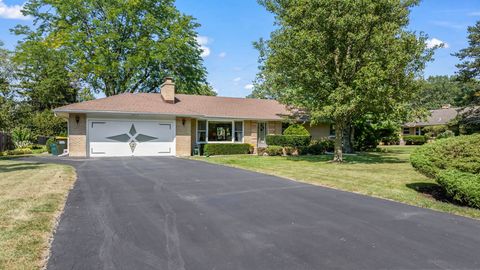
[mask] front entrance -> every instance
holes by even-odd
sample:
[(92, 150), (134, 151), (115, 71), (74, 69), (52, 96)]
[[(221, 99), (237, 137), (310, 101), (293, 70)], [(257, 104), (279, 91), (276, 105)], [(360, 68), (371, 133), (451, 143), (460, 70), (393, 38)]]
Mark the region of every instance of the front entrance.
[(266, 142), (267, 128), (267, 123), (265, 122), (258, 122), (257, 132), (258, 136), (257, 142), (258, 146), (259, 147), (263, 147), (267, 146)]

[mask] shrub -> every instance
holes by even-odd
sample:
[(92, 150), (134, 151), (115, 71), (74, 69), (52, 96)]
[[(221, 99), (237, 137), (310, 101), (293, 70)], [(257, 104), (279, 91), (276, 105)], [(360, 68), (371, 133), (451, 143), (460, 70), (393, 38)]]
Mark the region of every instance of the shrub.
[(305, 154), (318, 155), (323, 154), (328, 151), (328, 152), (333, 151), (334, 145), (334, 140), (323, 139), (321, 140), (312, 140), (310, 144), (307, 148), (302, 149), (301, 154)]
[(448, 130), (448, 126), (444, 125), (437, 125), (435, 126), (427, 126), (423, 128), (423, 131), (427, 137), (434, 138), (438, 136), (440, 134)]
[(325, 145), (325, 151), (328, 152), (334, 152), (335, 144), (334, 140), (333, 140), (325, 139), (327, 140), (323, 140), (323, 144)]
[(9, 150), (5, 152), (7, 156), (10, 155), (17, 155), (32, 154), (32, 150), (28, 148), (16, 148), (18, 149), (10, 150)]
[(55, 144), (56, 142), (56, 140), (52, 137), (50, 137), (46, 142), (46, 148), (48, 153), (52, 153), (51, 148), (51, 144)]
[(381, 122), (372, 121), (372, 120), (367, 118), (365, 119), (361, 119), (353, 123), (354, 129), (353, 143), (354, 149), (360, 151), (364, 151), (374, 149), (382, 142), (385, 144), (398, 144), (399, 140), (398, 135), (398, 125), (392, 122), (387, 121)]
[(427, 140), (426, 136), (420, 135), (406, 135), (404, 136), (403, 137), (403, 141), (404, 139), (406, 145), (422, 145), (426, 143), (427, 141)]
[(475, 174), (467, 173), (456, 170), (447, 170), (447, 171), (439, 173), (437, 177), (437, 181), (445, 190), (448, 196), (454, 200), (466, 205), (469, 205), (473, 207), (480, 208), (480, 174)]
[(453, 137), (455, 136), (454, 132), (450, 130), (447, 130), (443, 132), (439, 134), (438, 134), (436, 138), (439, 139), (441, 139)]
[(257, 153), (259, 156), (263, 156), (266, 152), (266, 147), (258, 147), (257, 149)]
[(304, 154), (319, 155), (324, 153), (325, 151), (325, 145), (321, 142), (323, 141), (313, 140), (312, 140), (310, 144), (306, 149), (301, 149), (304, 151), (301, 151), (303, 155)]
[(306, 128), (302, 125), (298, 124), (293, 124), (286, 128), (284, 132), (283, 131), (283, 135), (302, 136), (310, 136), (310, 134)]
[(14, 143), (17, 148), (22, 148), (26, 147), (31, 144), (32, 135), (30, 130), (26, 128), (17, 127), (12, 130), (12, 139)]
[(267, 135), (266, 141), (267, 145), (286, 146), (293, 147), (297, 147), (308, 146), (311, 140), (310, 136), (288, 135)]
[(246, 143), (242, 143), (244, 144), (206, 144), (203, 151), (205, 156), (220, 155), (244, 154), (249, 154), (251, 151), (251, 145)]
[(33, 115), (32, 119), (32, 123), (33, 127), (32, 132), (35, 136), (52, 136), (64, 133), (66, 133), (67, 129), (67, 123), (61, 118), (54, 115), (53, 111), (49, 110), (44, 110)]
[(46, 146), (38, 144), (32, 144), (29, 148), (33, 150), (37, 150), (42, 149)]
[(416, 149), (410, 158), (413, 167), (427, 176), (435, 179), (446, 191), (449, 196), (456, 201), (475, 207), (480, 208), (480, 134), (475, 135), (463, 136), (441, 139)]
[(393, 134), (391, 135), (386, 137), (382, 137), (381, 140), (381, 142), (385, 145), (399, 145), (400, 141), (400, 138), (398, 134)]
[(266, 149), (266, 153), (270, 156), (281, 156), (283, 153), (283, 148), (282, 146), (272, 145), (268, 145)]

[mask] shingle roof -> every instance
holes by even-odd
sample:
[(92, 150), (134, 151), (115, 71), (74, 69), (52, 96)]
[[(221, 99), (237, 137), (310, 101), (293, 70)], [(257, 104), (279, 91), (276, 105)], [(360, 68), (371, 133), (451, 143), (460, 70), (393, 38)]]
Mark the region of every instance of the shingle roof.
[(444, 109), (431, 110), (431, 115), (425, 120), (427, 121), (421, 121), (405, 123), (404, 126), (406, 127), (423, 126), (442, 125), (446, 124), (451, 120), (455, 118), (458, 114), (459, 108), (448, 108)]
[(174, 115), (201, 117), (229, 118), (246, 119), (281, 120), (286, 115), (290, 115), (285, 106), (274, 100), (223, 97), (175, 94), (176, 102), (172, 104), (165, 102), (160, 94), (156, 93), (127, 93), (94, 100), (71, 104), (53, 110), (58, 113), (89, 112), (98, 112), (151, 114)]

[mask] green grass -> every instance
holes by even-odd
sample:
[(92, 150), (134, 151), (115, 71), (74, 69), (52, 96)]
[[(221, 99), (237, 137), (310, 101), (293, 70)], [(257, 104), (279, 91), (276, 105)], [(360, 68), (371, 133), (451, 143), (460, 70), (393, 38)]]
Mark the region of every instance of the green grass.
[(28, 162), (13, 159), (11, 160), (0, 160), (0, 269), (41, 269), (48, 252), (49, 239), (52, 235), (56, 220), (63, 208), (67, 193), (72, 186), (75, 179), (75, 173), (73, 168), (69, 166)]
[(278, 176), (302, 182), (383, 198), (417, 206), (474, 218), (480, 218), (480, 210), (454, 204), (445, 198), (443, 191), (435, 181), (424, 176), (414, 170), (410, 164), (409, 159), (410, 154), (417, 146), (407, 146), (399, 147), (392, 146), (382, 148), (382, 152), (363, 153), (345, 156), (346, 163), (338, 164), (330, 162), (333, 156), (327, 155), (318, 156), (278, 157), (272, 157), (245, 155), (202, 157), (194, 157), (194, 159), (246, 169)]

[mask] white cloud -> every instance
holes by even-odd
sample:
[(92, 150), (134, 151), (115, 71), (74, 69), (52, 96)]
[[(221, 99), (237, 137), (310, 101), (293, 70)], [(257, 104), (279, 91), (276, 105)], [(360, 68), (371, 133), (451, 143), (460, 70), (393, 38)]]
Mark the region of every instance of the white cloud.
[(254, 87), (254, 85), (252, 84), (248, 84), (243, 87), (247, 90), (252, 90)]
[(218, 56), (221, 58), (225, 58), (227, 54), (226, 52), (221, 52)]
[(21, 11), (23, 9), (23, 5), (10, 5), (5, 4), (3, 0), (0, 0), (0, 18), (9, 19), (16, 19), (27, 20), (31, 18), (27, 16), (23, 15)]
[(427, 47), (428, 48), (430, 49), (435, 47), (438, 46), (442, 46), (443, 44), (443, 48), (447, 48), (449, 47), (448, 43), (445, 42), (436, 38), (431, 38), (433, 39), (429, 39), (426, 41)]
[(205, 58), (205, 57), (209, 56), (211, 52), (209, 47), (207, 47), (207, 44), (210, 42), (208, 37), (204, 36), (197, 36), (196, 41), (197, 39), (197, 42), (200, 46), (201, 51), (202, 49), (201, 57)]
[(480, 16), (480, 11), (474, 11), (476, 12), (471, 12), (467, 14), (470, 16)]
[(235, 82), (239, 82), (241, 79), (241, 77), (237, 77), (232, 80)]

